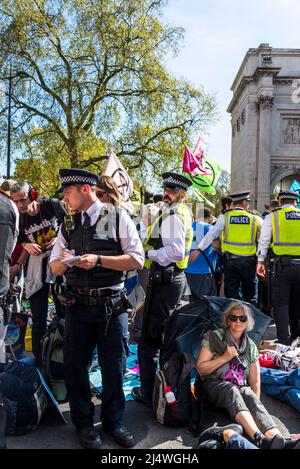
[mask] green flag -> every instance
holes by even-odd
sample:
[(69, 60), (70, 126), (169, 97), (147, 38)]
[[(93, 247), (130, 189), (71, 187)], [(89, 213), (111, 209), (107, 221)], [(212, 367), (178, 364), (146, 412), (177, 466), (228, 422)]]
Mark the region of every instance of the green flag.
[(193, 186), (192, 185), (192, 189), (194, 194), (198, 201), (204, 203), (210, 207), (214, 209), (215, 207), (215, 205), (210, 201), (199, 191)]
[(215, 192), (215, 187), (219, 178), (221, 171), (221, 167), (219, 163), (215, 160), (205, 158), (205, 168), (211, 170), (212, 174), (204, 176), (198, 175), (192, 176), (191, 174), (184, 172), (183, 175), (192, 181), (192, 186), (199, 190), (211, 195), (215, 195), (216, 191)]

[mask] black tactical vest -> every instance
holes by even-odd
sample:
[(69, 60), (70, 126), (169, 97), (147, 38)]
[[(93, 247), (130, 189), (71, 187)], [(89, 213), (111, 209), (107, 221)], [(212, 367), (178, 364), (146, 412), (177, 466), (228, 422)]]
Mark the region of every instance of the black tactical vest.
[[(119, 230), (119, 213), (117, 210), (113, 212), (102, 211), (95, 225), (88, 227), (83, 227), (81, 221), (81, 213), (75, 214), (75, 230), (67, 231), (65, 224), (62, 224), (62, 234), (66, 240), (68, 249), (74, 249), (76, 255), (90, 254), (112, 256), (122, 255), (123, 253), (118, 234)], [(124, 279), (124, 272), (118, 271), (97, 266), (89, 270), (82, 269), (74, 266), (67, 270), (65, 275), (69, 286), (73, 289), (86, 289), (107, 288), (121, 283)], [(117, 235), (118, 242), (113, 238), (113, 230)]]
[(16, 219), (16, 215), (12, 205), (8, 197), (1, 193), (0, 194), (0, 241), (1, 239), (0, 248), (0, 296), (4, 295), (8, 291), (9, 287), (9, 272), (10, 258), (13, 250)]

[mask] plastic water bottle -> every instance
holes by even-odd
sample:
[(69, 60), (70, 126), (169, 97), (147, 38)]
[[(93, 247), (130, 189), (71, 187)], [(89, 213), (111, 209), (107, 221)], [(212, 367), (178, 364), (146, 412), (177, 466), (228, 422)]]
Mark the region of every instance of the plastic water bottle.
[(169, 405), (174, 405), (176, 402), (176, 398), (170, 386), (166, 386), (165, 389), (165, 394), (166, 400)]

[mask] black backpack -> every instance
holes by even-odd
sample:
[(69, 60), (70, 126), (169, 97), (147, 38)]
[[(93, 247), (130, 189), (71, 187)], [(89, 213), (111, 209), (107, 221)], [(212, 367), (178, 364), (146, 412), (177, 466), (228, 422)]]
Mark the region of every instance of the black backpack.
[(45, 335), (42, 340), (41, 365), (41, 371), (44, 378), (50, 387), (53, 394), (57, 401), (66, 401), (66, 389), (64, 379), (63, 341), (65, 320), (62, 318), (55, 318), (49, 325)]
[[(191, 383), (192, 373), (196, 366), (194, 356), (189, 353), (182, 353), (174, 352), (170, 358), (163, 364), (156, 374), (153, 393), (153, 411), (155, 416), (159, 423), (169, 427), (180, 427), (189, 426), (192, 433), (194, 428), (201, 426), (201, 406), (198, 405), (196, 393), (192, 391)], [(166, 387), (170, 387), (175, 396), (176, 401), (170, 404), (166, 400)]]
[(22, 361), (16, 361), (7, 365), (5, 370), (0, 375), (0, 393), (3, 399), (2, 412), (6, 412), (6, 434), (11, 435), (24, 435), (27, 431), (37, 427), (48, 405), (46, 393), (42, 384), (37, 370), (34, 366)]

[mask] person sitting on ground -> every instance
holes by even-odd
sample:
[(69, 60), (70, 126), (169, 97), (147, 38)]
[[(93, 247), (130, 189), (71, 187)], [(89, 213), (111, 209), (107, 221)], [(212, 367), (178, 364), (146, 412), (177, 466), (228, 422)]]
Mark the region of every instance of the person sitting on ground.
[(216, 406), (225, 408), (230, 414), (231, 418), (236, 422), (241, 425), (245, 432), (259, 448), (268, 449), (280, 449), (293, 447), (294, 442), (284, 439), (272, 418), (260, 400), (260, 370), (257, 347), (247, 333), (255, 326), (251, 311), (247, 305), (238, 301), (230, 304), (223, 314), (223, 330), (216, 330), (208, 332), (204, 338), (202, 344), (197, 362), (197, 368), (202, 380), (203, 390), (209, 401)]
[(255, 449), (259, 448), (253, 444), (243, 436), (243, 429), (240, 425), (236, 424), (230, 424), (223, 427), (214, 426), (207, 429), (201, 433), (196, 449)]
[[(230, 424), (224, 427), (214, 426), (209, 428), (202, 432), (199, 439), (196, 449), (254, 449), (256, 450), (260, 448), (251, 443), (248, 439), (243, 436), (243, 430), (241, 426), (237, 424)], [(294, 441), (291, 439), (286, 440), (286, 444), (287, 450), (291, 445), (291, 449), (300, 449), (300, 441)]]

